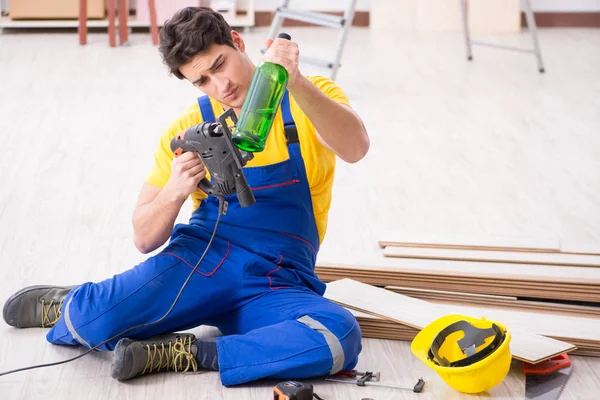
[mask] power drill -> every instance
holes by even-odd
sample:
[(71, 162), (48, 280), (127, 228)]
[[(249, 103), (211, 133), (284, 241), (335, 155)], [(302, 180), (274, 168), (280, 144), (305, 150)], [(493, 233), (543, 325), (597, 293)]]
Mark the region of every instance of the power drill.
[(245, 178), (242, 168), (254, 157), (253, 153), (238, 149), (232, 142), (232, 133), (226, 122), (228, 117), (237, 125), (237, 118), (233, 109), (229, 109), (217, 118), (218, 122), (205, 122), (191, 127), (182, 133), (173, 138), (170, 145), (171, 149), (176, 157), (188, 151), (198, 152), (210, 174), (213, 182), (204, 177), (197, 186), (208, 195), (220, 198), (236, 194), (242, 208), (255, 204), (255, 197)]

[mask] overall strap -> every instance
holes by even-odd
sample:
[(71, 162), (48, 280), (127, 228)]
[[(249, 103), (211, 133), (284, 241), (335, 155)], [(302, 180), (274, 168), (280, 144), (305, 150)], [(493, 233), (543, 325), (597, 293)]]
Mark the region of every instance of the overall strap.
[(295, 143), (299, 143), (299, 141), (297, 129), (291, 113), (289, 95), (289, 91), (286, 89), (284, 96), (282, 100), (281, 107), (285, 133), (288, 145)]
[(209, 96), (206, 95), (198, 98), (198, 102), (203, 119), (204, 122), (215, 122), (215, 118)]

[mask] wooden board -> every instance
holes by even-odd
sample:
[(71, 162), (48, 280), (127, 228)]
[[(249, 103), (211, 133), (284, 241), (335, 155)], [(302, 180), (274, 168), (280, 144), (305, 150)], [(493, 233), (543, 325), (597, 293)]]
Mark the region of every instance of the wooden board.
[(448, 290), (465, 291), (475, 293), (484, 293), (502, 295), (526, 296), (534, 298), (576, 301), (600, 301), (600, 294), (593, 295), (568, 292), (551, 291), (545, 290), (535, 290), (524, 288), (518, 288), (511, 290), (504, 287), (500, 288), (490, 285), (467, 285), (456, 283), (451, 283), (443, 281), (433, 285), (431, 281), (423, 280), (409, 280), (405, 278), (373, 277), (355, 276), (351, 274), (337, 274), (329, 276), (319, 273), (318, 277), (326, 283), (345, 278), (350, 278), (367, 284), (384, 287), (387, 285), (399, 285), (408, 286), (416, 288), (431, 288), (443, 290)]
[(378, 241), (379, 247), (401, 247), (434, 248), (501, 251), (518, 252), (532, 252), (586, 255), (600, 255), (600, 243), (563, 242), (557, 238), (489, 235), (421, 234), (390, 230), (382, 233)]
[[(346, 277), (354, 277), (360, 280), (367, 279), (382, 283), (375, 283), (367, 282), (379, 286), (395, 286), (399, 285), (416, 287), (408, 282), (415, 282), (423, 285), (424, 289), (461, 291), (463, 286), (465, 292), (474, 293), (480, 293), (474, 290), (470, 286), (485, 288), (497, 288), (508, 291), (516, 290), (521, 291), (525, 290), (525, 294), (513, 295), (519, 297), (531, 297), (526, 294), (526, 290), (538, 291), (542, 291), (546, 294), (551, 295), (555, 294), (546, 292), (563, 292), (577, 294), (586, 294), (596, 298), (600, 293), (597, 286), (579, 286), (557, 283), (543, 283), (523, 281), (504, 281), (500, 280), (496, 281), (474, 279), (458, 277), (450, 277), (440, 276), (433, 278), (425, 276), (402, 274), (384, 274), (370, 273), (367, 271), (361, 272), (351, 271), (327, 272), (319, 270), (319, 275), (334, 277), (333, 281), (339, 279)], [(462, 285), (457, 288), (447, 289), (437, 287), (448, 285)], [(500, 293), (501, 296), (509, 296), (509, 293)], [(595, 301), (590, 298), (588, 301)]]
[(527, 296), (531, 298), (563, 300), (584, 302), (589, 301), (596, 302), (600, 302), (600, 293), (593, 295), (586, 293), (582, 293), (522, 287), (499, 286), (478, 284), (468, 284), (443, 281), (434, 282), (424, 279), (417, 279), (389, 277), (369, 276), (364, 276), (349, 274), (338, 274), (328, 275), (319, 273), (319, 277), (325, 282), (329, 282), (345, 278), (351, 278), (358, 281), (372, 285), (384, 287), (387, 285), (400, 285), (417, 288), (428, 288), (446, 290), (465, 291), (471, 293), (481, 293), (501, 295)]
[[(415, 299), (372, 286), (348, 279), (344, 279), (327, 284), (325, 297), (344, 306), (371, 314), (416, 328), (420, 329), (436, 319), (448, 314), (447, 310), (432, 305), (424, 301)], [(515, 358), (532, 363), (537, 363), (561, 353), (574, 350), (575, 346), (568, 343), (533, 334), (518, 328), (512, 327), (513, 337), (511, 345), (511, 352)]]
[[(440, 275), (433, 277), (405, 274), (387, 274), (365, 271), (341, 271), (337, 272), (331, 272), (333, 275), (342, 276), (368, 277), (376, 279), (396, 279), (400, 281), (415, 281), (424, 282), (427, 286), (431, 285), (434, 290), (433, 285), (451, 283), (462, 285), (487, 286), (510, 289), (515, 289), (555, 291), (563, 291), (594, 295), (599, 295), (598, 286), (580, 285), (576, 285), (558, 282), (552, 283), (544, 283), (533, 281), (522, 281), (484, 280), (475, 278), (448, 276)], [(395, 285), (390, 280), (389, 285)], [(445, 289), (436, 289), (440, 291)]]
[(496, 279), (491, 278), (465, 275), (453, 275), (453, 271), (441, 272), (437, 274), (422, 274), (418, 272), (410, 273), (401, 272), (383, 271), (355, 270), (335, 269), (325, 270), (319, 267), (319, 272), (326, 272), (339, 275), (344, 274), (356, 276), (363, 276), (383, 278), (415, 279), (428, 281), (434, 284), (441, 281), (465, 284), (473, 284), (499, 286), (520, 287), (545, 289), (568, 290), (593, 294), (598, 293), (599, 284), (566, 282), (559, 280), (544, 282), (536, 280), (520, 279), (504, 279), (500, 277)]
[(507, 236), (453, 235), (419, 234), (407, 233), (396, 231), (389, 231), (383, 233), (378, 243), (380, 247), (403, 247), (459, 249), (503, 251), (551, 252), (560, 252), (560, 243), (558, 239), (552, 238), (513, 237)]
[(533, 298), (578, 301), (600, 301), (600, 292), (595, 295), (583, 294), (573, 292), (541, 290), (543, 289), (534, 290), (530, 288), (517, 288), (511, 289), (504, 287), (498, 287), (491, 285), (467, 285), (460, 283), (455, 283), (444, 281), (434, 282), (427, 280), (410, 279), (404, 278), (369, 276), (358, 276), (351, 274), (333, 274), (329, 275), (318, 272), (318, 277), (326, 283), (345, 278), (350, 278), (368, 284), (383, 287), (387, 285), (399, 285), (408, 286), (416, 288), (431, 288), (443, 290), (451, 290), (503, 295), (527, 296)]
[(483, 317), (501, 322), (513, 329), (517, 328), (529, 332), (549, 337), (573, 340), (586, 340), (600, 344), (600, 319), (549, 314), (521, 311), (496, 309), (491, 305), (485, 309), (460, 305), (439, 305), (442, 309), (446, 310), (446, 314), (455, 313), (477, 317)]
[(421, 289), (405, 287), (392, 286), (386, 287), (386, 289), (410, 296), (412, 294), (423, 295), (427, 294), (434, 295), (444, 295), (459, 299), (471, 300), (475, 298), (495, 301), (496, 300), (515, 301), (518, 299), (515, 297), (503, 296), (467, 293), (461, 292), (447, 291), (437, 290)]
[(594, 267), (600, 267), (600, 256), (556, 253), (537, 253), (476, 250), (447, 249), (411, 248), (389, 247), (385, 247), (384, 252), (385, 257), (428, 259), (446, 260), (469, 261), (493, 263), (504, 263), (569, 266)]
[[(593, 295), (600, 295), (600, 284), (593, 279), (584, 280), (580, 277), (558, 278), (548, 277), (544, 280), (525, 277), (521, 278), (498, 274), (494, 275), (483, 273), (462, 273), (450, 268), (446, 271), (437, 271), (396, 269), (376, 270), (368, 267), (363, 268), (327, 267), (317, 264), (317, 274), (340, 278), (347, 277), (359, 277), (383, 282), (377, 286), (410, 286), (403, 284), (404, 280), (422, 281), (427, 289), (461, 291), (472, 293), (478, 293), (468, 289), (470, 285), (491, 286), (545, 290), (566, 290), (578, 293), (585, 293)], [(444, 285), (448, 283), (456, 283), (465, 285), (464, 290), (457, 289), (433, 288), (437, 285)], [(586, 268), (595, 272), (600, 273), (600, 269), (594, 268)], [(526, 294), (514, 296), (529, 297)], [(509, 295), (507, 292), (500, 295)]]
[[(361, 324), (362, 337), (367, 338), (406, 341), (412, 341), (416, 335), (418, 331), (408, 332), (408, 333), (392, 330), (372, 329), (368, 327), (363, 328)], [(578, 347), (569, 353), (569, 354), (573, 356), (600, 357), (600, 351), (597, 349), (582, 347)]]
[(529, 266), (520, 264), (507, 263), (470, 262), (445, 260), (389, 258), (384, 258), (379, 265), (377, 262), (366, 264), (336, 264), (319, 262), (317, 266), (339, 269), (395, 274), (402, 273), (414, 275), (418, 274), (437, 277), (441, 275), (450, 277), (455, 276), (488, 279), (495, 281), (499, 280), (549, 282), (572, 283), (578, 285), (600, 285), (600, 269), (584, 267), (571, 267), (551, 265), (533, 265)]
[(565, 315), (588, 317), (594, 316), (600, 318), (600, 305), (595, 307), (589, 306), (566, 304), (550, 302), (519, 300), (515, 297), (491, 295), (474, 294), (461, 292), (454, 292), (416, 288), (388, 286), (384, 288), (389, 290), (405, 295), (434, 303), (439, 303), (458, 304), (483, 307), (492, 306), (496, 308), (500, 308), (527, 311), (528, 310), (534, 310), (542, 312), (557, 313)]
[[(363, 337), (407, 341), (412, 341), (419, 330), (396, 322), (380, 318), (376, 316), (347, 308), (356, 318), (361, 328)], [(569, 353), (574, 355), (578, 355), (596, 357), (600, 357), (600, 345), (596, 342), (591, 342), (584, 340), (571, 341), (578, 348)]]
[[(403, 336), (407, 340), (411, 340), (418, 331), (417, 329), (398, 323), (380, 318), (376, 316), (370, 315), (352, 310), (348, 308), (355, 316), (361, 327), (361, 329), (372, 332), (383, 333), (396, 336)], [(559, 337), (553, 338), (553, 339), (565, 341), (581, 349), (585, 349), (591, 351), (595, 351), (600, 357), (600, 342), (583, 339), (566, 339)], [(512, 331), (515, 329), (508, 328)]]
[(600, 244), (590, 243), (561, 243), (561, 252), (567, 254), (572, 254), (593, 255), (600, 255)]
[(569, 341), (587, 342), (593, 345), (600, 347), (600, 319), (594, 318), (568, 316), (527, 312), (511, 310), (505, 310), (496, 308), (491, 304), (485, 308), (480, 308), (461, 305), (453, 305), (443, 304), (433, 305), (427, 302), (423, 302), (430, 307), (437, 308), (442, 310), (442, 315), (445, 315), (454, 313), (472, 316), (477, 318), (482, 317), (492, 320), (496, 320), (506, 325), (511, 329), (520, 329), (529, 332), (550, 337), (565, 339)]
[[(406, 327), (402, 325), (388, 321), (388, 325), (377, 324), (370, 320), (360, 318), (356, 318), (361, 328), (363, 335), (369, 332), (386, 335), (387, 337), (400, 340), (412, 340), (418, 332), (418, 330), (414, 328)], [(577, 350), (584, 350), (590, 352), (594, 352), (596, 356), (600, 356), (600, 347), (596, 344), (590, 343), (583, 341), (574, 341), (570, 343), (577, 347)]]

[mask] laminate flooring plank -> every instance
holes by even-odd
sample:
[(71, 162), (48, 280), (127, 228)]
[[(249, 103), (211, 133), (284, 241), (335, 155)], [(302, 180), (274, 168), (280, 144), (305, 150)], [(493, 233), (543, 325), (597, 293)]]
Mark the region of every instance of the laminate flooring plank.
[(380, 247), (403, 247), (478, 250), (517, 252), (533, 252), (584, 255), (600, 255), (600, 244), (596, 243), (562, 242), (558, 238), (544, 237), (530, 237), (487, 235), (444, 235), (429, 233), (413, 233), (390, 230), (379, 235), (378, 243)]
[(457, 305), (439, 305), (449, 313), (454, 313), (486, 318), (495, 319), (512, 327), (517, 327), (523, 330), (545, 336), (560, 337), (569, 340), (590, 340), (600, 344), (600, 319), (596, 318), (588, 318), (557, 315), (552, 315), (540, 313), (495, 309), (492, 304), (487, 309)]
[(592, 255), (600, 255), (600, 244), (594, 243), (561, 243), (561, 253), (569, 254)]
[(521, 280), (547, 282), (553, 282), (557, 280), (561, 282), (585, 285), (600, 285), (600, 270), (596, 268), (547, 265), (477, 262), (468, 262), (456, 260), (410, 259), (390, 258), (386, 258), (389, 263), (384, 263), (385, 258), (367, 263), (336, 263), (321, 261), (317, 263), (317, 268), (324, 268), (332, 270), (379, 272), (392, 274), (397, 273), (452, 276), (467, 276), (471, 277), (508, 280)]
[[(501, 287), (543, 289), (564, 291), (565, 290), (581, 293), (597, 294), (600, 286), (596, 285), (576, 284), (567, 282), (555, 281), (556, 282), (522, 281), (518, 280), (512, 281), (505, 281), (501, 279), (494, 280), (492, 279), (481, 279), (465, 276), (461, 277), (457, 276), (445, 276), (441, 275), (432, 277), (425, 277), (410, 275), (393, 274), (397, 279), (416, 280), (420, 280), (434, 284), (442, 282), (465, 284), (470, 284), (482, 286), (488, 285)], [(365, 271), (338, 274), (341, 276), (347, 276), (366, 277), (386, 279), (389, 275)]]
[[(403, 282), (414, 281), (424, 282), (424, 289), (435, 290), (445, 290), (432, 287), (441, 284), (461, 284), (465, 285), (501, 287), (509, 289), (523, 289), (567, 291), (579, 294), (585, 294), (596, 295), (599, 293), (600, 285), (594, 285), (576, 284), (558, 281), (554, 282), (522, 281), (509, 281), (466, 277), (448, 276), (422, 276), (411, 274), (391, 274), (371, 273), (367, 271), (354, 271), (346, 273), (342, 272), (335, 273), (330, 276), (335, 278), (352, 277), (359, 279), (375, 279), (381, 281), (384, 286), (396, 285), (393, 281)], [(327, 277), (326, 275), (319, 272), (319, 276)]]
[(512, 251), (539, 252), (560, 252), (560, 241), (556, 238), (541, 238), (519, 237), (497, 236), (473, 235), (453, 235), (419, 234), (394, 231), (390, 231), (380, 234), (379, 247), (406, 247), (452, 249), (477, 250)]
[(474, 294), (462, 292), (457, 292), (393, 286), (387, 286), (383, 288), (405, 295), (421, 299), (427, 301), (445, 301), (467, 305), (471, 304), (475, 306), (479, 305), (492, 306), (496, 307), (501, 306), (518, 310), (523, 310), (532, 309), (553, 312), (558, 311), (571, 314), (575, 316), (596, 315), (600, 316), (600, 303), (596, 306), (579, 305), (537, 301), (520, 300), (516, 297), (490, 295)]
[[(350, 308), (354, 308), (360, 311), (366, 312), (420, 329), (436, 319), (452, 312), (420, 300), (415, 299), (348, 279), (344, 279), (328, 284), (325, 296), (331, 300)], [(511, 349), (514, 357), (523, 360), (534, 363), (547, 359), (555, 355), (575, 349), (571, 344), (536, 335), (514, 326), (510, 326), (513, 336)]]
[[(551, 253), (537, 253), (494, 251), (451, 249), (406, 248), (396, 247), (386, 247), (383, 254), (387, 257), (417, 259), (451, 260), (474, 262), (501, 263), (528, 264), (589, 267), (600, 267), (600, 256), (594, 256), (573, 254)], [(489, 265), (487, 269), (495, 269), (494, 265)]]
[[(442, 289), (433, 287), (445, 284), (461, 284), (465, 285), (503, 287), (509, 289), (513, 288), (516, 289), (530, 288), (536, 290), (545, 290), (568, 291), (581, 294), (586, 293), (592, 295), (598, 294), (599, 285), (574, 284), (566, 282), (558, 282), (519, 281), (484, 279), (464, 277), (446, 276), (441, 275), (437, 276), (433, 276), (409, 274), (387, 274), (363, 272), (355, 272), (324, 274), (320, 270), (318, 275), (326, 279), (334, 278), (339, 279), (346, 277), (353, 277), (358, 280), (363, 279), (369, 279), (381, 282), (378, 286), (402, 285), (402, 281), (424, 282), (424, 289), (433, 290), (456, 290), (454, 289)], [(525, 294), (516, 297), (527, 297)], [(473, 292), (466, 289), (463, 292)], [(508, 294), (500, 294), (506, 296), (512, 296)]]
[(517, 297), (501, 296), (469, 293), (448, 291), (435, 290), (425, 289), (419, 289), (404, 287), (390, 286), (385, 288), (400, 293), (405, 294), (414, 293), (412, 294), (426, 295), (430, 294), (435, 295), (444, 295), (459, 299), (471, 299), (476, 298), (490, 300), (498, 300), (517, 301)]
[(444, 282), (435, 284), (425, 280), (401, 278), (381, 278), (365, 276), (341, 275), (326, 276), (318, 275), (322, 280), (327, 283), (340, 279), (349, 278), (365, 283), (376, 286), (384, 287), (388, 285), (400, 285), (418, 288), (427, 288), (443, 290), (457, 290), (475, 293), (483, 293), (497, 295), (511, 295), (532, 298), (573, 301), (590, 302), (600, 302), (600, 295), (585, 293), (581, 294), (570, 291), (563, 291), (543, 289), (535, 290), (527, 287), (521, 288), (516, 287), (512, 289), (509, 286), (503, 287), (488, 285), (482, 285)]
[[(600, 334), (598, 330), (599, 319), (593, 318), (565, 317), (565, 316), (534, 313), (517, 312), (498, 309), (492, 307), (475, 309), (477, 308), (452, 305), (447, 305), (441, 304), (436, 306), (445, 311), (442, 315), (455, 314), (471, 316), (477, 318), (486, 318), (491, 320), (495, 320), (508, 326), (510, 330), (528, 333), (550, 337), (559, 338), (556, 340), (564, 340), (570, 343), (578, 343), (593, 347), (600, 349)], [(369, 320), (382, 326), (381, 321), (374, 318), (365, 317), (364, 313), (354, 314), (358, 318)]]
[(484, 308), (492, 307), (498, 309), (517, 311), (526, 311), (547, 314), (571, 316), (575, 317), (600, 318), (600, 308), (594, 308), (589, 311), (585, 311), (563, 307), (563, 304), (555, 303), (538, 303), (542, 305), (530, 305), (530, 302), (491, 302), (483, 301), (479, 302), (458, 300), (446, 298), (423, 297), (419, 297), (412, 295), (411, 297), (418, 298), (436, 304), (445, 304), (471, 307)]

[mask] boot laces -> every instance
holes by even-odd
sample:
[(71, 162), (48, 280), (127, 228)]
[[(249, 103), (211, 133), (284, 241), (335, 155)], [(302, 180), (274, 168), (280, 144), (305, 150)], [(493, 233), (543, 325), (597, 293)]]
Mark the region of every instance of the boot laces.
[(191, 352), (192, 339), (189, 335), (183, 338), (178, 337), (175, 342), (169, 341), (166, 347), (164, 342), (159, 345), (155, 344), (146, 346), (148, 357), (145, 367), (141, 374), (164, 371), (173, 370), (177, 372), (187, 372), (191, 369), (196, 373), (198, 369), (197, 361)]
[[(45, 299), (41, 299), (42, 309), (42, 327), (52, 327), (57, 323), (61, 316), (61, 311), (64, 299), (57, 304), (53, 298), (47, 305)], [(52, 310), (53, 312), (54, 316), (51, 320), (50, 316)]]

